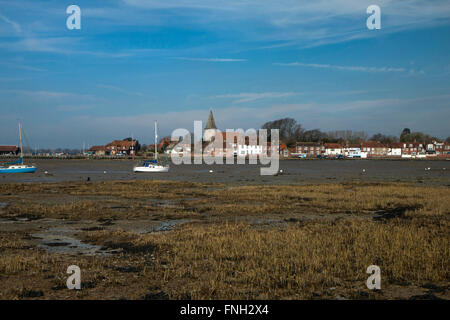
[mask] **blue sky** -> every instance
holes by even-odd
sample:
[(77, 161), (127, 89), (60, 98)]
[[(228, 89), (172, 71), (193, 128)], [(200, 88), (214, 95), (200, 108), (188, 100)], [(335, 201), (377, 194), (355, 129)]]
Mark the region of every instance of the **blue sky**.
[[(161, 136), (170, 134), (174, 128), (193, 129), (193, 120), (206, 121), (209, 109), (213, 108), (217, 125), (221, 128), (259, 128), (264, 122), (284, 117), (293, 117), (307, 129), (320, 128), (325, 131), (346, 129), (363, 130), (371, 134), (379, 132), (398, 135), (405, 126), (443, 138), (449, 136), (450, 102), (450, 2), (445, 0), (397, 0), (342, 0), (290, 1), (251, 0), (245, 1), (189, 0), (29, 1), (0, 1), (0, 144), (15, 144), (17, 140), (17, 118), (22, 120), (31, 147), (81, 147), (84, 141), (87, 145), (104, 144), (112, 140), (133, 135), (143, 143), (151, 143), (153, 139), (153, 120), (159, 120)], [(368, 30), (366, 26), (366, 7), (374, 3), (381, 7), (381, 30)], [(81, 9), (81, 30), (67, 30), (66, 25), (66, 7), (76, 3)]]

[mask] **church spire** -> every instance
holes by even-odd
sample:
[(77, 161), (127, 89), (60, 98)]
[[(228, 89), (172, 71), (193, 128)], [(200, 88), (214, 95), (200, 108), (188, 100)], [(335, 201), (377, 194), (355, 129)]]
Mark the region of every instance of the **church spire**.
[(211, 109), (210, 111), (207, 123), (205, 127), (205, 130), (212, 129), (217, 129), (215, 123), (212, 111)]

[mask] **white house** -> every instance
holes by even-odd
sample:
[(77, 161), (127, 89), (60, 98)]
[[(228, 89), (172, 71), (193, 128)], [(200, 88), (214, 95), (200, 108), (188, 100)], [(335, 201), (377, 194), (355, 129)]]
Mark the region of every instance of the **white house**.
[(237, 147), (237, 155), (242, 156), (253, 155), (257, 155), (262, 154), (262, 146), (260, 145), (240, 144), (238, 144)]
[(341, 145), (337, 143), (325, 143), (325, 154), (329, 156), (335, 156), (342, 155), (343, 153), (343, 149)]
[(358, 145), (351, 145), (343, 148), (343, 155), (349, 158), (361, 158), (361, 147)]
[(393, 143), (388, 147), (388, 151), (387, 155), (389, 156), (396, 157), (401, 157), (402, 155), (402, 143)]

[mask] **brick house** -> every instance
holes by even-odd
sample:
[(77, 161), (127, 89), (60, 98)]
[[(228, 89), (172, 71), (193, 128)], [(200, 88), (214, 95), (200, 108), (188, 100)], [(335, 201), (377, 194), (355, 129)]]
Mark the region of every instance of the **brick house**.
[(280, 144), (279, 148), (280, 152), (280, 155), (284, 157), (289, 157), (290, 153), (290, 151), (286, 144)]
[(450, 144), (446, 142), (441, 142), (433, 141), (433, 142), (426, 145), (426, 151), (427, 157), (450, 157)]
[(298, 156), (305, 157), (316, 157), (325, 153), (325, 146), (319, 143), (315, 142), (297, 142), (296, 146), (296, 150), (295, 152), (300, 155)]
[(100, 156), (105, 156), (106, 154), (106, 146), (93, 146), (89, 149), (89, 153), (93, 155)]
[(124, 140), (115, 140), (105, 146), (106, 150), (106, 154), (113, 155), (135, 155), (136, 149), (136, 140), (130, 141), (126, 139)]
[(388, 147), (377, 141), (367, 141), (369, 142), (365, 142), (361, 143), (361, 153), (367, 154), (367, 158), (376, 157), (386, 157), (388, 153)]
[(437, 143), (435, 148), (436, 156), (441, 157), (450, 157), (450, 143), (446, 142), (443, 143), (438, 144)]
[(19, 153), (20, 149), (16, 146), (0, 146), (0, 155), (17, 155)]
[(424, 143), (416, 142), (403, 142), (402, 145), (402, 157), (406, 158), (417, 157), (425, 157), (426, 155), (426, 147)]

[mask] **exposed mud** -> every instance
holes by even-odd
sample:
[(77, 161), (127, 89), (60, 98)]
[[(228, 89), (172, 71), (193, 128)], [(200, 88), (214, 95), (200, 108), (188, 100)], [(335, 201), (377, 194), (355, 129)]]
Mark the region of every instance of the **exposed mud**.
[(112, 254), (116, 254), (122, 251), (129, 251), (144, 250), (147, 248), (136, 248), (129, 244), (124, 244), (118, 247), (107, 247), (90, 244), (83, 241), (83, 236), (84, 232), (104, 230), (122, 230), (139, 234), (144, 234), (154, 232), (166, 232), (172, 230), (181, 224), (191, 221), (187, 219), (170, 220), (164, 221), (140, 220), (118, 220), (112, 223), (109, 220), (104, 223), (99, 223), (95, 221), (66, 221), (59, 219), (24, 220), (16, 219), (0, 219), (0, 231), (17, 232), (23, 232), (30, 235), (31, 244), (35, 245), (45, 250), (50, 253), (54, 253), (74, 255), (101, 256), (108, 256)]

